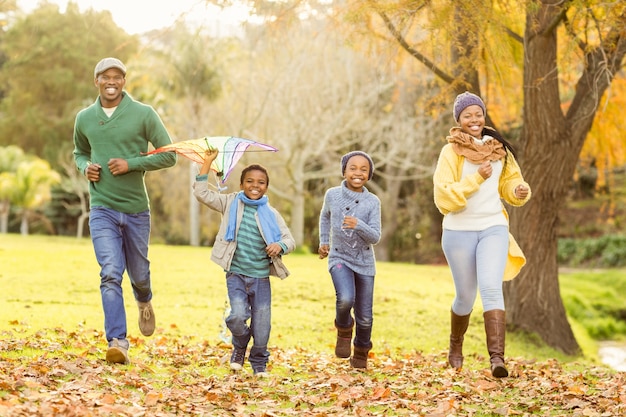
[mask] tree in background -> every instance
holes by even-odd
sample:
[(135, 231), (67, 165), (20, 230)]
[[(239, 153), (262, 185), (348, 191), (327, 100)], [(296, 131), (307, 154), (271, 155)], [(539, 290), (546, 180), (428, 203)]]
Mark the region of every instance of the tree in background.
[[(73, 150), (72, 135), (74, 118), (80, 109), (92, 103), (98, 94), (93, 78), (93, 67), (104, 56), (117, 56), (124, 61), (135, 52), (138, 45), (138, 39), (128, 35), (115, 25), (109, 12), (96, 12), (91, 9), (81, 14), (76, 4), (69, 2), (65, 13), (60, 13), (58, 6), (44, 2), (29, 15), (11, 14), (0, 47), (0, 54), (8, 58), (0, 68), (0, 83), (6, 93), (0, 102), (0, 113), (8, 117), (0, 118), (0, 145), (16, 144), (26, 152), (44, 159), (61, 172), (67, 168), (64, 162)], [(53, 190), (55, 197), (66, 203), (78, 200), (85, 201), (87, 195), (86, 180), (83, 176), (68, 172), (69, 177)], [(61, 204), (50, 213), (55, 222), (64, 225), (68, 217), (81, 215), (74, 212), (74, 206), (65, 207)], [(82, 236), (82, 221), (78, 221), (78, 234)], [(24, 220), (34, 214), (26, 210)], [(80, 187), (81, 180), (85, 186)], [(83, 217), (89, 213), (82, 212)]]
[(582, 183), (581, 178), (587, 177), (588, 190), (584, 190), (582, 184), (578, 187), (582, 192), (592, 196), (596, 193), (606, 199), (606, 203), (602, 206), (601, 211), (607, 223), (611, 224), (615, 223), (615, 213), (619, 204), (617, 192), (620, 185), (616, 177), (617, 172), (623, 172), (626, 168), (626, 135), (624, 135), (625, 123), (623, 111), (626, 106), (626, 74), (621, 73), (621, 77), (615, 78), (609, 91), (605, 92), (594, 120), (592, 128), (581, 150), (580, 161), (575, 177)]
[(60, 13), (58, 5), (44, 2), (30, 14), (12, 20), (3, 36), (0, 52), (8, 58), (0, 70), (0, 84), (5, 90), (5, 95), (0, 104), (0, 113), (11, 116), (0, 119), (0, 145), (16, 144), (26, 152), (34, 154), (51, 162), (55, 168), (61, 154), (72, 151), (73, 122), (77, 111), (93, 102), (98, 92), (94, 85), (93, 70), (96, 63), (104, 56), (116, 56), (125, 61), (136, 51), (139, 39), (128, 35), (115, 25), (109, 12), (97, 12), (90, 10), (82, 14), (75, 3), (69, 3), (65, 13)]
[(13, 146), (0, 147), (0, 233), (8, 233), (8, 228), (9, 216), (12, 202), (17, 186), (16, 173), (18, 165), (26, 159), (26, 157), (22, 149), (17, 146)]
[[(53, 193), (52, 201), (46, 212), (52, 222), (56, 225), (57, 229), (64, 228), (71, 230), (72, 225), (68, 224), (70, 219), (76, 219), (75, 225), (76, 237), (81, 238), (85, 236), (85, 227), (88, 223), (90, 209), (89, 204), (89, 184), (85, 179), (84, 175), (77, 170), (72, 154), (65, 154), (66, 158), (60, 163), (63, 169), (64, 176), (62, 176), (60, 184), (52, 189)], [(68, 234), (63, 232), (66, 230), (56, 230), (61, 234)]]
[(341, 155), (349, 150), (362, 149), (372, 154), (376, 163), (376, 175), (368, 186), (386, 201), (383, 213), (387, 222), (383, 239), (376, 249), (380, 260), (391, 260), (389, 251), (407, 190), (406, 184), (429, 176), (435, 159), (426, 150), (432, 137), (433, 120), (415, 112), (415, 89), (404, 91), (404, 83), (415, 82), (404, 74), (395, 74), (371, 61), (347, 45), (326, 16), (308, 20), (295, 20), (286, 25), (250, 26), (242, 45), (241, 57), (224, 72), (224, 95), (205, 112), (217, 129), (240, 129), (241, 135), (277, 146), (277, 154), (248, 154), (245, 159), (265, 160), (274, 179), (269, 192), (289, 202), (283, 210), (289, 213), (290, 228), (299, 245), (317, 245), (317, 221), (324, 189), (341, 181), (339, 162)]
[[(221, 77), (218, 67), (220, 61), (219, 54), (223, 42), (213, 39), (198, 29), (191, 31), (182, 23), (178, 23), (171, 32), (169, 38), (171, 42), (167, 45), (163, 45), (163, 49), (157, 50), (152, 45), (151, 50), (157, 53), (158, 58), (166, 72), (155, 76), (155, 84), (165, 89), (172, 100), (167, 106), (169, 113), (169, 119), (176, 124), (186, 139), (191, 139), (207, 136), (213, 136), (206, 129), (204, 121), (207, 103), (216, 100), (221, 92)], [(200, 203), (192, 196), (191, 185), (195, 180), (197, 169), (190, 161), (184, 161), (188, 168), (188, 189), (189, 225), (188, 243), (193, 246), (198, 246), (200, 242)]]
[[(239, 130), (219, 130), (211, 122), (210, 103), (218, 99), (222, 91), (222, 81), (230, 58), (237, 49), (238, 41), (227, 38), (214, 38), (201, 28), (193, 29), (182, 23), (177, 23), (173, 27), (149, 33), (151, 39), (129, 63), (137, 69), (137, 77), (129, 79), (127, 87), (134, 96), (155, 106), (161, 114), (174, 142), (208, 136), (238, 135)], [(198, 246), (201, 242), (200, 205), (193, 196), (191, 186), (197, 172), (195, 164), (184, 158), (179, 158), (177, 165), (169, 169), (149, 173), (154, 178), (148, 185), (153, 203), (153, 214), (167, 223), (169, 227), (161, 231), (168, 242)], [(219, 213), (205, 209), (206, 216), (211, 220), (210, 225), (219, 225)]]
[[(40, 210), (51, 200), (51, 186), (57, 184), (60, 180), (60, 175), (51, 168), (47, 161), (33, 156), (27, 156), (17, 150), (15, 146), (11, 146), (4, 148), (0, 148), (0, 160), (9, 162), (5, 167), (9, 169), (0, 172), (0, 198), (2, 202), (3, 210), (12, 206), (21, 219), (20, 233), (27, 236), (29, 229), (29, 222), (38, 219), (43, 220), (47, 227), (51, 228), (45, 217), (41, 215)], [(3, 223), (3, 232), (7, 231)]]

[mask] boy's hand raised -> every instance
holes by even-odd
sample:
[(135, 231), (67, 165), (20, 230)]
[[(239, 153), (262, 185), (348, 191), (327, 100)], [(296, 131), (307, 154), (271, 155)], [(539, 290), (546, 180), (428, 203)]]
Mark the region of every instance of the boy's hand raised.
[(210, 167), (214, 160), (216, 159), (219, 152), (216, 148), (211, 148), (210, 146), (205, 152), (204, 162), (203, 163), (199, 173), (201, 175), (208, 174), (210, 170)]

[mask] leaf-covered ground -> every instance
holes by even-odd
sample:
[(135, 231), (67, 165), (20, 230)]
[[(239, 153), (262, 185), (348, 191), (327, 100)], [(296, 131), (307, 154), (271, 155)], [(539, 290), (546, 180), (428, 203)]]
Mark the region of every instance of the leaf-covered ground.
[(533, 363), (518, 359), (507, 358), (511, 378), (493, 379), (486, 369), (487, 358), (477, 355), (467, 357), (465, 361), (484, 366), (456, 372), (446, 367), (445, 351), (438, 355), (408, 354), (404, 356), (373, 352), (367, 371), (351, 370), (347, 361), (335, 358), (329, 352), (271, 349), (270, 376), (262, 379), (252, 376), (248, 363), (239, 375), (228, 371), (229, 345), (211, 346), (202, 341), (184, 337), (159, 335), (149, 339), (131, 339), (131, 365), (109, 365), (104, 360), (104, 345), (101, 332), (86, 329), (70, 332), (60, 329), (44, 329), (33, 335), (17, 332), (0, 333), (0, 416), (313, 416), (617, 416), (626, 414), (626, 375), (602, 367), (562, 366), (556, 361)]

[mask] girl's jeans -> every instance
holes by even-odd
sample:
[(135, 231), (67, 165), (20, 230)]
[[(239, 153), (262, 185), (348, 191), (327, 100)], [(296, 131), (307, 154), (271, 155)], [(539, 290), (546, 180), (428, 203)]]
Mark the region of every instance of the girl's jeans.
[(461, 316), (468, 315), (472, 310), (479, 289), (484, 311), (496, 309), (504, 310), (504, 300), (502, 287), (504, 271), (508, 254), (509, 239), (507, 226), (493, 226), (481, 231), (457, 231), (444, 229), (442, 236), (442, 247), (453, 277), (456, 293), (452, 308), (453, 313)]
[(351, 315), (351, 310), (354, 309), (356, 325), (356, 333), (354, 341), (354, 345), (359, 347), (368, 348), (372, 348), (371, 338), (373, 319), (373, 302), (374, 276), (358, 274), (344, 264), (337, 264), (331, 268), (330, 272), (336, 292), (336, 323), (338, 327), (347, 328), (352, 326), (353, 322)]
[(121, 345), (128, 346), (126, 317), (122, 289), (122, 280), (125, 269), (130, 279), (135, 299), (141, 302), (148, 302), (152, 299), (150, 272), (150, 263), (147, 257), (150, 234), (150, 212), (146, 211), (135, 214), (128, 214), (104, 207), (92, 207), (89, 220), (90, 232), (96, 257), (101, 269), (100, 274), (101, 279), (100, 288), (105, 320), (105, 332), (107, 341), (111, 342), (113, 338), (119, 339)]
[[(231, 312), (226, 319), (226, 323), (232, 334), (232, 342), (234, 347), (238, 349), (246, 349), (251, 337), (253, 338), (253, 344), (248, 359), (254, 371), (264, 371), (269, 355), (267, 348), (271, 327), (271, 293), (270, 278), (256, 278), (229, 271), (226, 275), (226, 282)], [(250, 325), (246, 324), (250, 318)]]

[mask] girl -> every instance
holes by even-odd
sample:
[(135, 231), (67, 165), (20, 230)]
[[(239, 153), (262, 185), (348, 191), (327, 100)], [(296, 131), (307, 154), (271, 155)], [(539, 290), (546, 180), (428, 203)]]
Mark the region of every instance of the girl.
[[(379, 242), (381, 234), (381, 216), (379, 199), (364, 186), (373, 177), (374, 165), (369, 155), (360, 151), (353, 151), (343, 156), (341, 160), (342, 174), (344, 178), (340, 186), (331, 188), (326, 192), (319, 222), (320, 244), (318, 251), (320, 259), (328, 258), (328, 266), (336, 292), (336, 307), (335, 326), (337, 330), (335, 353), (338, 358), (350, 358), (350, 365), (355, 368), (367, 368), (368, 354), (372, 347), (371, 338), (373, 318), (373, 295), (375, 271), (375, 259), (373, 245)], [(354, 340), (354, 353), (351, 358), (351, 350), (353, 328), (356, 321), (356, 336)], [(354, 320), (351, 314), (354, 309)]]

